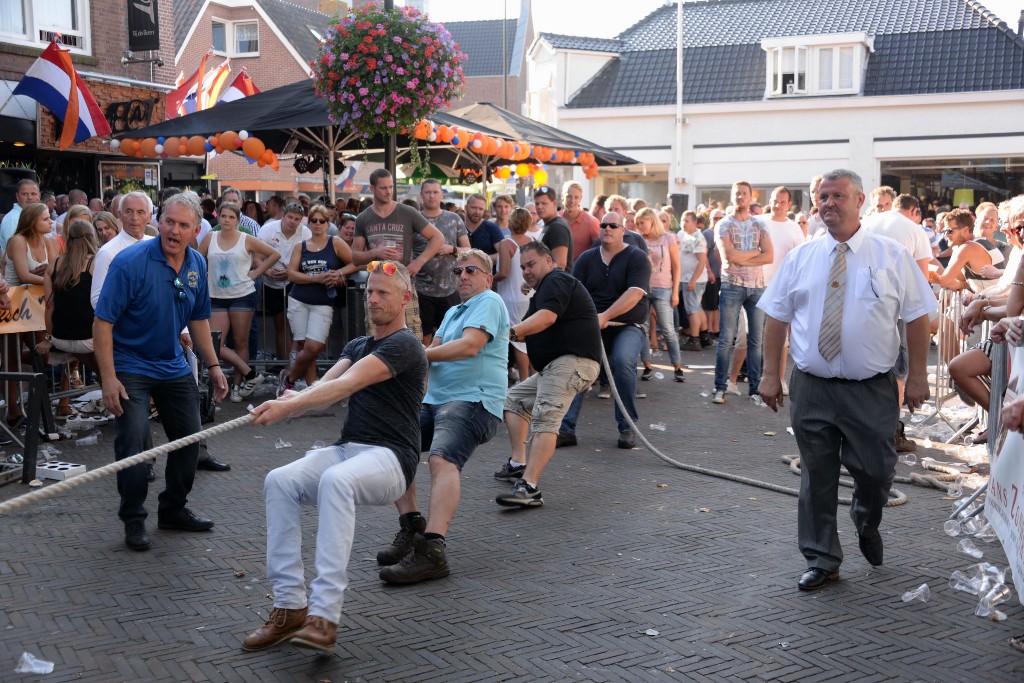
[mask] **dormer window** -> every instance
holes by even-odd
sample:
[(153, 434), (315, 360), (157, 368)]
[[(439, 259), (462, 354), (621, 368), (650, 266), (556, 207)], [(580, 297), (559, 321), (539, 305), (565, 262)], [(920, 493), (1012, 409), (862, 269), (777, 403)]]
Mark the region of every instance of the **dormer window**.
[(766, 53), (766, 97), (773, 98), (814, 95), (840, 95), (861, 93), (868, 55), (873, 49), (873, 39), (862, 33), (824, 35), (766, 39), (760, 44)]

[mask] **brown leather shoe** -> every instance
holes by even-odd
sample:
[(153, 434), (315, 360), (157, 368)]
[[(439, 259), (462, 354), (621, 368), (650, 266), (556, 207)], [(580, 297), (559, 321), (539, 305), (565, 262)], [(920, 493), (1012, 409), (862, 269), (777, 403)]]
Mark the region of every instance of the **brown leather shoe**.
[(320, 616), (308, 616), (303, 627), (292, 636), (289, 641), (293, 645), (311, 649), (325, 653), (333, 653), (335, 648), (337, 636), (337, 625)]
[(288, 639), (301, 629), (306, 619), (308, 607), (299, 609), (272, 608), (268, 621), (262, 626), (247, 636), (242, 643), (242, 649), (246, 651), (258, 651), (280, 643)]

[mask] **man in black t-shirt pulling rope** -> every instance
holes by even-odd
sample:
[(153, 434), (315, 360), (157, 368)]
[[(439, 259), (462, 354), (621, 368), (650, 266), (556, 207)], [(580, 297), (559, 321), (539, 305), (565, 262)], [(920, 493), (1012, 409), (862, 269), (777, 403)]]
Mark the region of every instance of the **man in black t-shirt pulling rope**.
[(538, 372), (509, 389), (504, 408), (505, 421), (511, 440), (511, 458), (494, 476), (498, 479), (516, 482), (510, 493), (497, 496), (496, 503), (507, 506), (534, 507), (544, 504), (537, 486), (541, 473), (553, 455), (559, 425), (575, 396), (589, 386), (598, 376), (601, 347), (598, 315), (590, 295), (579, 281), (556, 266), (550, 250), (541, 242), (530, 242), (520, 248), (520, 264), (525, 282), (535, 290), (524, 320), (510, 329), (511, 341), (525, 341), (530, 362)]
[[(305, 457), (269, 472), (264, 487), (267, 522), (267, 569), (275, 604), (266, 623), (243, 640), (243, 649), (254, 652), (284, 641), (323, 652), (334, 651), (345, 589), (348, 583), (347, 569), (355, 528), (356, 504), (390, 505), (403, 495), (413, 480), (420, 454), (420, 407), (424, 394), (427, 364), (421, 341), (405, 326), (405, 309), (412, 295), (408, 269), (393, 260), (368, 263), (367, 300), (375, 334), (355, 339), (347, 344), (338, 363), (319, 381), (302, 392), (288, 392), (253, 409), (253, 424), (269, 424), (349, 399), (348, 413), (339, 439), (334, 445), (305, 453)], [(300, 506), (316, 504), (320, 509), (316, 543), (316, 577), (312, 582), (308, 607), (301, 554)]]

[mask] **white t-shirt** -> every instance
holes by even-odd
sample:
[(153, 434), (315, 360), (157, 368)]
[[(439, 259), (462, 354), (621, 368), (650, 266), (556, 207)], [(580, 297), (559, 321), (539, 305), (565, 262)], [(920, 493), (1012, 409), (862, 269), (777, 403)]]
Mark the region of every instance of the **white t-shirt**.
[(788, 219), (781, 222), (774, 221), (770, 216), (763, 222), (771, 240), (773, 251), (773, 261), (769, 264), (764, 264), (762, 268), (766, 286), (771, 281), (785, 257), (791, 250), (804, 243), (805, 239), (803, 232), (797, 223)]
[(916, 223), (897, 211), (891, 210), (887, 212), (865, 216), (862, 220), (862, 226), (869, 231), (895, 240), (905, 246), (914, 260), (931, 259), (933, 254), (927, 233)]
[[(708, 252), (707, 243), (701, 231), (697, 229), (694, 233), (688, 234), (684, 231), (680, 231), (677, 236), (680, 255), (680, 281), (684, 286), (688, 284), (699, 264), (698, 254)], [(709, 268), (705, 267), (697, 279), (698, 283), (707, 281)]]
[[(271, 246), (281, 255), (280, 260), (269, 270), (280, 272), (286, 271), (294, 245), (300, 242), (311, 238), (311, 232), (307, 227), (301, 226), (297, 228), (291, 238), (285, 237), (280, 228), (280, 221), (276, 221), (273, 225), (270, 221), (260, 229), (257, 235), (258, 239)], [(287, 280), (275, 280), (268, 278), (264, 278), (263, 283), (266, 287), (276, 289), (284, 289), (287, 284)]]
[(95, 310), (110, 265), (115, 256), (128, 247), (140, 241), (154, 239), (149, 235), (143, 235), (142, 240), (137, 240), (123, 229), (119, 234), (101, 247), (94, 260), (93, 278), (90, 294), (91, 304)]

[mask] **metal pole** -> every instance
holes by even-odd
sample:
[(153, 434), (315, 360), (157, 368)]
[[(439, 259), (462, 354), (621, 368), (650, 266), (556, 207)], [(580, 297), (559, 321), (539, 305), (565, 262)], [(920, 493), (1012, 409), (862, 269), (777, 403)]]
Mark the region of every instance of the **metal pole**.
[(507, 0), (504, 0), (503, 4), (504, 12), (504, 17), (502, 25), (502, 53), (503, 75), (503, 108), (507, 110), (509, 105), (508, 100), (508, 75), (509, 67), (508, 60), (507, 37)]
[[(388, 134), (385, 145), (385, 168), (391, 173), (393, 178), (397, 178), (396, 161), (396, 138), (395, 134)], [(384, 0), (384, 8), (387, 10), (394, 10), (394, 0)], [(397, 182), (394, 185), (394, 197), (397, 198)]]
[(683, 39), (683, 0), (676, 0), (677, 4), (676, 77), (675, 146), (674, 152), (672, 185), (669, 192), (681, 190), (684, 184), (683, 165), (683, 145), (684, 139), (683, 128), (684, 124), (683, 109), (683, 54), (684, 50)]

